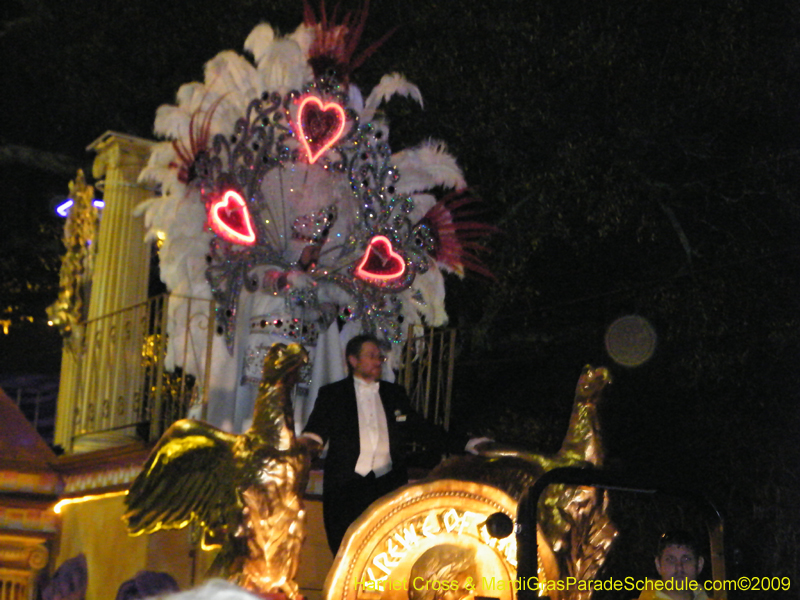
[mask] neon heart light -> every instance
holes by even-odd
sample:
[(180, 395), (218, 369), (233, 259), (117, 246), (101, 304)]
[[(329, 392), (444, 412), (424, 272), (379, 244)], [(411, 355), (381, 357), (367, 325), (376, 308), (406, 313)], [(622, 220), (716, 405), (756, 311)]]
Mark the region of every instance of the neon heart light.
[(300, 140), (306, 152), (310, 164), (314, 163), (341, 138), (344, 131), (346, 118), (344, 108), (336, 102), (323, 103), (317, 96), (306, 96), (299, 105), (297, 121)]
[(365, 279), (388, 281), (402, 276), (406, 269), (406, 265), (401, 255), (395, 252), (389, 239), (381, 234), (371, 238), (363, 258), (355, 271), (356, 276)]
[(243, 245), (251, 245), (255, 243), (256, 237), (249, 212), (247, 209), (245, 201), (239, 193), (233, 190), (227, 190), (221, 198), (213, 202), (209, 210), (211, 227), (220, 236), (233, 243)]

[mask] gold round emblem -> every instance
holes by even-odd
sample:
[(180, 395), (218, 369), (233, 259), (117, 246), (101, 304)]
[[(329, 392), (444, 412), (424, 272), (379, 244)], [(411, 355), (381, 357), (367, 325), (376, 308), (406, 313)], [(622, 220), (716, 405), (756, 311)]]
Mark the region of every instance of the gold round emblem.
[(500, 489), (477, 483), (445, 479), (409, 485), (375, 502), (349, 529), (326, 581), (323, 595), (328, 600), (457, 600), (478, 596), (513, 600), (516, 569), (516, 541), (513, 534), (499, 541), (489, 535), (485, 523), (487, 518), (498, 511), (514, 519), (517, 503)]

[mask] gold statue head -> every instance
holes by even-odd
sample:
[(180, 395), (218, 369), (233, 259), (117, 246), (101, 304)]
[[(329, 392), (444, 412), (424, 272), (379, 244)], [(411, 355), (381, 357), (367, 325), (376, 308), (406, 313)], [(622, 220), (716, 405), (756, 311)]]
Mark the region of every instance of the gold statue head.
[[(283, 379), (285, 384), (290, 376), (297, 377), (297, 371), (308, 362), (309, 357), (307, 352), (300, 344), (294, 343), (287, 345), (280, 343), (275, 343), (269, 349), (264, 359), (262, 377), (262, 384), (274, 385)], [(294, 383), (293, 380), (288, 383)]]
[(608, 369), (604, 367), (595, 368), (590, 365), (586, 365), (583, 370), (578, 382), (576, 391), (576, 395), (586, 399), (596, 395), (608, 384), (612, 383), (612, 378)]

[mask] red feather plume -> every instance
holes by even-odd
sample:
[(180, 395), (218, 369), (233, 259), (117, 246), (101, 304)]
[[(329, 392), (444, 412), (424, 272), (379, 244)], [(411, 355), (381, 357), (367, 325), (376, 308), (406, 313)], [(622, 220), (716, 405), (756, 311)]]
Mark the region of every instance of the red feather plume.
[(479, 213), (475, 208), (480, 200), (462, 190), (448, 194), (433, 206), (421, 220), (430, 224), (437, 238), (434, 259), (441, 265), (462, 277), (467, 269), (493, 279), (497, 279), (476, 254), (488, 250), (479, 240), (484, 240), (490, 235), (500, 230), (495, 226), (477, 221), (465, 220)]
[[(203, 110), (202, 105), (195, 110), (190, 118), (188, 147), (180, 140), (173, 140), (172, 144), (178, 158), (178, 162), (172, 162), (169, 166), (178, 170), (178, 180), (185, 184), (190, 183), (196, 176), (194, 169), (196, 161), (199, 155), (207, 150), (209, 144), (211, 123), (215, 111), (226, 96), (221, 96), (207, 109)], [(201, 114), (202, 118), (198, 120)]]
[(309, 62), (316, 78), (323, 75), (331, 69), (342, 83), (347, 84), (351, 73), (382, 45), (395, 30), (391, 30), (354, 58), (354, 54), (364, 31), (369, 9), (369, 0), (365, 0), (363, 6), (358, 11), (347, 11), (339, 20), (338, 15), (339, 4), (335, 6), (332, 16), (328, 17), (324, 0), (320, 2), (320, 17), (319, 21), (308, 0), (303, 0), (304, 8), (304, 24), (315, 30), (315, 37), (309, 51)]

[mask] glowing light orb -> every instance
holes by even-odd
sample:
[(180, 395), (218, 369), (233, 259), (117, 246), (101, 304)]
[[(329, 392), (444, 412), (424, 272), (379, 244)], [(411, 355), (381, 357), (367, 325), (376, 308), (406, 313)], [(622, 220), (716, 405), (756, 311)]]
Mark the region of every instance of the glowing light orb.
[(656, 347), (657, 338), (654, 328), (645, 318), (637, 315), (628, 315), (615, 320), (608, 328), (605, 335), (605, 346), (609, 355), (616, 363), (626, 367), (634, 367), (642, 365), (652, 357)]

